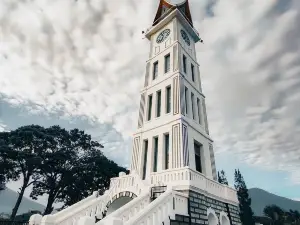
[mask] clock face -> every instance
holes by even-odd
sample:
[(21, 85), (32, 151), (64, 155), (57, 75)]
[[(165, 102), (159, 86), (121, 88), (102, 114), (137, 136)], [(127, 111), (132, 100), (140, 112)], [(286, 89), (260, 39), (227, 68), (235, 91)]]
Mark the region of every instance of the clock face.
[(184, 41), (186, 42), (189, 47), (190, 45), (190, 40), (187, 34), (184, 30), (181, 30), (181, 35)]
[(158, 36), (156, 40), (157, 43), (161, 43), (165, 40), (167, 40), (165, 39), (169, 36), (170, 32), (170, 29), (166, 29), (162, 31)]

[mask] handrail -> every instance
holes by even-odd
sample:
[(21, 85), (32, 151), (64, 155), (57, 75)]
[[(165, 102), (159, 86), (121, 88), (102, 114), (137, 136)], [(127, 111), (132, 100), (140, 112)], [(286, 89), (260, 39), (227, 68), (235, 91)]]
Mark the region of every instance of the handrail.
[[(104, 203), (107, 198), (111, 196), (110, 195), (114, 189), (114, 188), (118, 182), (116, 182), (113, 188), (110, 189), (105, 191), (104, 195), (99, 196), (95, 196), (95, 192), (94, 191), (93, 195), (95, 198), (91, 198), (92, 196), (90, 196), (82, 200), (87, 200), (85, 201), (81, 201), (53, 215), (53, 220), (54, 218), (55, 222), (60, 222), (77, 214), (82, 211), (83, 211), (98, 202), (102, 202)], [(101, 212), (102, 212), (105, 206), (104, 205), (106, 204), (103, 204), (101, 208)], [(67, 213), (72, 212), (71, 215)], [(90, 200), (92, 201), (87, 201)]]
[[(127, 225), (135, 225), (142, 224), (144, 223), (140, 220), (147, 220), (148, 218), (147, 214), (151, 214), (155, 213), (154, 210), (159, 210), (164, 204), (167, 208), (164, 210), (165, 214), (166, 215), (161, 215), (161, 217), (165, 216), (166, 217), (171, 216), (173, 219), (175, 216), (174, 210), (172, 206), (173, 200), (173, 190), (171, 189), (169, 189), (150, 204), (143, 209), (143, 211), (136, 215), (131, 219), (124, 224)], [(152, 224), (150, 221), (150, 225), (155, 225), (152, 220)], [(163, 222), (161, 221), (156, 221), (159, 222)]]
[[(96, 224), (99, 225), (105, 225), (107, 221), (111, 218), (118, 218), (123, 220), (123, 222), (125, 222), (130, 218), (124, 218), (126, 214), (135, 213), (137, 213), (145, 207), (144, 204), (145, 203), (150, 203), (150, 195), (148, 190), (147, 192), (132, 200), (126, 204), (110, 214)], [(140, 208), (136, 211), (132, 212), (132, 208), (136, 207)]]
[(139, 224), (156, 225), (165, 222), (170, 221), (170, 219), (175, 219), (175, 214), (178, 213), (188, 216), (188, 196), (182, 193), (173, 190), (171, 185), (166, 192), (161, 195), (128, 221), (123, 224), (126, 225), (141, 225)]

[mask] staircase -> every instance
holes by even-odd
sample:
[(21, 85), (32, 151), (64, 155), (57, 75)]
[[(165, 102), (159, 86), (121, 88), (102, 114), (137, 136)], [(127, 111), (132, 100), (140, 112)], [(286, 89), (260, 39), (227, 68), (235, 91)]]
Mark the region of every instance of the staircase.
[[(128, 175), (120, 173), (119, 177), (111, 179), (110, 188), (102, 196), (98, 196), (97, 192), (75, 204), (63, 210), (52, 215), (43, 216), (36, 214), (31, 217), (29, 223), (31, 225), (107, 225), (120, 225), (151, 224), (155, 225), (160, 224), (169, 225), (171, 221), (176, 219), (175, 215), (183, 210), (187, 211), (187, 204), (188, 198), (179, 192), (175, 191), (171, 188), (167, 189), (167, 186), (157, 187), (152, 187), (144, 181), (135, 173)], [(106, 216), (109, 202), (110, 204), (121, 193), (132, 193), (137, 196), (137, 197), (110, 214)]]
[(105, 218), (97, 223), (96, 225), (153, 225), (161, 224), (166, 225), (171, 225), (173, 221), (177, 221), (179, 214), (186, 217), (189, 217), (187, 210), (188, 210), (188, 199), (185, 195), (170, 188), (152, 201), (150, 193), (148, 193), (133, 200)]
[[(52, 215), (42, 216), (37, 214), (32, 216), (29, 221), (30, 225), (124, 225), (181, 225), (187, 225), (189, 217), (188, 211), (188, 197), (179, 190), (187, 190), (191, 187), (195, 187), (221, 199), (225, 199), (230, 202), (237, 203), (236, 191), (227, 186), (220, 184), (189, 168), (182, 168), (180, 169), (174, 169), (156, 173), (152, 173), (149, 180), (143, 180), (134, 172), (128, 175), (120, 172), (119, 177), (111, 179), (110, 188), (102, 196), (98, 196), (96, 191), (89, 197), (59, 212)], [(125, 196), (129, 193), (137, 197), (108, 215), (105, 215), (110, 204), (119, 197)]]

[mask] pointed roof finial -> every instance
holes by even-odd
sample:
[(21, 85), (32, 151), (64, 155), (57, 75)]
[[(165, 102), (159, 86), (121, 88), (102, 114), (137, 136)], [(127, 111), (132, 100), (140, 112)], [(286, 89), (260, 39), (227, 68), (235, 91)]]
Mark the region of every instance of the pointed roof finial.
[[(189, 7), (189, 3), (188, 0), (184, 0), (180, 1), (176, 0), (160, 0), (157, 12), (154, 20), (153, 25), (155, 25), (161, 21), (168, 13), (176, 9), (178, 9), (184, 16), (188, 21), (193, 28), (193, 24), (191, 15)], [(175, 2), (179, 2), (180, 3), (175, 3)]]

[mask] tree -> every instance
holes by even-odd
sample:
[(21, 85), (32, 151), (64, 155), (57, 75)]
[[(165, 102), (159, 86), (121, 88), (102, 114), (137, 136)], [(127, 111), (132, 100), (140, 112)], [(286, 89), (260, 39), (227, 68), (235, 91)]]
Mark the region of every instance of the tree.
[(221, 172), (218, 171), (218, 182), (222, 184), (228, 185), (228, 183), (224, 170), (221, 170)]
[(72, 177), (73, 181), (69, 183), (72, 184), (67, 186), (59, 197), (59, 201), (64, 203), (62, 209), (73, 204), (92, 194), (96, 189), (101, 196), (109, 187), (110, 183), (110, 179), (117, 176), (119, 172), (126, 172), (126, 169), (118, 166), (117, 164), (112, 161), (108, 159), (99, 151), (91, 151), (84, 155), (81, 161), (81, 170), (78, 170), (77, 175)]
[(45, 134), (45, 130), (42, 126), (31, 125), (29, 126), (24, 126), (10, 132), (1, 132), (0, 135), (1, 144), (0, 147), (0, 158), (4, 164), (5, 177), (7, 181), (11, 180), (15, 181), (20, 179), (22, 176), (22, 185), (18, 193), (18, 197), (10, 217), (11, 220), (14, 220), (26, 189), (28, 187), (35, 181), (32, 180), (33, 176), (37, 171), (38, 166), (40, 165), (41, 161), (39, 156), (43, 150), (48, 148), (49, 142), (49, 137)]
[[(0, 191), (4, 190), (5, 188), (5, 178), (3, 174), (0, 174)], [(1, 167), (1, 163), (0, 165)]]
[(288, 224), (299, 225), (300, 223), (300, 214), (296, 209), (295, 211), (293, 210), (285, 211), (281, 208), (279, 206), (272, 204), (274, 205), (268, 205), (265, 207), (263, 211), (265, 216), (266, 216), (272, 219), (274, 225), (279, 225)]
[(242, 175), (241, 174), (239, 170), (235, 170), (235, 189), (237, 190), (237, 194), (239, 202), (240, 213), (241, 223), (244, 225), (254, 225), (255, 223), (253, 215), (255, 215), (254, 214), (251, 207), (251, 198), (249, 197), (248, 190)]
[[(5, 183), (6, 185), (5, 172), (5, 162), (3, 158), (1, 156), (0, 158), (0, 192), (4, 190), (5, 190), (6, 186)], [(0, 151), (3, 151), (4, 146), (4, 142), (0, 140)], [(1, 152), (0, 154), (1, 155)]]
[(48, 194), (48, 199), (44, 215), (50, 214), (53, 210), (53, 203), (58, 202), (63, 202), (65, 206), (72, 204), (91, 194), (94, 190), (99, 190), (102, 194), (109, 185), (110, 178), (117, 175), (119, 171), (125, 170), (106, 158), (100, 150), (103, 146), (97, 142), (92, 140), (90, 135), (86, 134), (82, 131), (75, 129), (68, 131), (57, 126), (53, 126), (46, 129), (47, 135), (52, 137), (53, 141), (48, 149), (41, 154), (42, 162), (37, 173), (33, 176), (36, 181), (33, 185), (33, 190), (30, 196), (34, 199), (43, 194)]
[(271, 218), (275, 225), (279, 225), (283, 224), (284, 220), (284, 213), (285, 213), (283, 209), (282, 209), (276, 205), (269, 205), (265, 207), (263, 211), (264, 215), (270, 218)]

